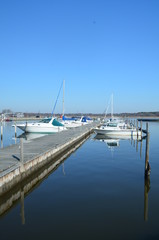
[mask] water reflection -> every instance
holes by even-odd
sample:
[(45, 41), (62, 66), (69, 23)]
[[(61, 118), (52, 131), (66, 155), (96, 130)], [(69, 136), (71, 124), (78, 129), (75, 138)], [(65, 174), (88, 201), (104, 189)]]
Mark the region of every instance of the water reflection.
[[(2, 216), (14, 206), (19, 203), (21, 207), (20, 211), (21, 219), (21, 223), (24, 224), (26, 223), (25, 216), (27, 216), (26, 209), (23, 207), (25, 207), (24, 200), (27, 195), (31, 193), (31, 191), (38, 187), (46, 177), (56, 170), (56, 169), (60, 164), (55, 161), (54, 161), (44, 168), (40, 170), (35, 174), (24, 182), (24, 181), (21, 183), (14, 189), (4, 196), (1, 196), (0, 201), (0, 216)], [(144, 187), (144, 200), (143, 197), (143, 193), (141, 198), (142, 200), (142, 204), (144, 207), (144, 215), (142, 212), (142, 219), (143, 217), (146, 222), (148, 219), (148, 196), (150, 188), (150, 176), (145, 174), (144, 185), (142, 181), (142, 190)], [(108, 147), (108, 149), (111, 145), (111, 149), (117, 148), (121, 148), (120, 143), (121, 140), (129, 140), (129, 144), (132, 139), (132, 147), (134, 144), (134, 139), (126, 138), (113, 138), (102, 136), (95, 136), (95, 139), (106, 143)], [(146, 152), (150, 150), (148, 146), (145, 152), (145, 168), (146, 170), (146, 166), (150, 166), (149, 163), (149, 156)], [(29, 136), (30, 134), (22, 134), (22, 136), (20, 136), (30, 140), (34, 138), (36, 136), (33, 134), (30, 139)], [(143, 143), (142, 139), (135, 139), (137, 145), (139, 141), (140, 143), (140, 147), (146, 146)], [(64, 163), (63, 161), (62, 166), (63, 174), (65, 175)], [(129, 186), (131, 190), (130, 182), (127, 183)]]
[(21, 208), (21, 215), (22, 225), (26, 224), (25, 223), (25, 219), (24, 208), (24, 189), (25, 188), (21, 189), (20, 194), (21, 192), (20, 196)]
[(28, 141), (39, 138), (49, 135), (47, 134), (33, 133), (24, 133), (20, 135), (19, 134), (18, 138), (22, 138), (27, 141)]
[(145, 159), (145, 177), (144, 192), (144, 220), (147, 221), (148, 219), (148, 193), (150, 189), (150, 174), (151, 168), (149, 162), (149, 145), (150, 135), (149, 133), (147, 134), (146, 143)]
[(20, 210), (21, 222), (23, 226), (25, 223), (25, 214), (24, 201), (25, 197), (29, 194), (42, 183), (45, 178), (46, 178), (53, 172), (62, 164), (63, 172), (64, 176), (65, 175), (64, 164), (65, 156), (62, 156), (59, 158), (50, 159), (46, 166), (39, 169), (26, 179), (21, 182), (9, 191), (4, 194), (3, 193), (0, 197), (0, 218), (2, 217), (16, 205), (20, 202)]
[(144, 189), (144, 220), (147, 221), (148, 219), (148, 195), (150, 188), (150, 176), (145, 176)]
[[(141, 141), (147, 137), (135, 136), (109, 136), (100, 134), (96, 134), (94, 138), (94, 140), (98, 140), (102, 142), (105, 142), (107, 144), (108, 148), (112, 149), (116, 147), (119, 147), (120, 145), (120, 141), (123, 140), (130, 140), (131, 142), (131, 146), (132, 144), (135, 148), (135, 142), (136, 144), (136, 151), (138, 151), (138, 142), (143, 142)], [(139, 151), (142, 152), (142, 149)]]
[(114, 147), (118, 147), (121, 145), (119, 143), (120, 139), (118, 138), (112, 137), (114, 138), (109, 137), (105, 135), (98, 134), (93, 138), (96, 140), (98, 140), (107, 144), (108, 148), (113, 149)]
[(149, 150), (150, 134), (148, 133), (146, 137), (138, 137), (120, 136), (122, 137), (114, 136), (112, 137), (104, 135), (97, 134), (94, 138), (96, 140), (98, 140), (107, 144), (108, 148), (113, 149), (120, 146), (120, 140), (131, 140), (131, 145), (135, 146), (135, 142), (136, 144), (136, 152), (138, 152), (138, 144), (140, 141), (140, 159), (142, 155), (142, 148), (143, 144), (142, 143), (144, 139), (146, 139), (145, 158), (145, 163), (144, 186), (144, 220), (147, 221), (148, 219), (148, 195), (150, 188), (150, 175), (151, 169), (149, 161)]

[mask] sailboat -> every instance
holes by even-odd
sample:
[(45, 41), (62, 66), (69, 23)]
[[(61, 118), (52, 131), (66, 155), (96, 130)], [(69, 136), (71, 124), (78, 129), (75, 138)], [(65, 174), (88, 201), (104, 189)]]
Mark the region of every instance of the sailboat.
[(65, 79), (63, 82), (63, 107), (62, 118), (61, 122), (65, 127), (70, 128), (78, 127), (84, 125), (88, 124), (93, 122), (93, 121), (90, 117), (82, 116), (80, 118), (76, 117), (70, 117), (72, 118), (66, 117), (65, 118), (64, 111), (64, 101), (65, 85)]
[(52, 112), (52, 116), (49, 118), (42, 119), (41, 121), (37, 122), (27, 123), (26, 121), (26, 124), (17, 124), (16, 126), (20, 129), (27, 133), (54, 133), (64, 131), (62, 130), (67, 130), (67, 128), (53, 116), (56, 105), (60, 92), (62, 85), (61, 85), (57, 98), (55, 102), (55, 104)]
[(141, 130), (137, 129), (134, 125), (126, 123), (123, 119), (115, 119), (113, 115), (113, 94), (112, 96), (111, 119), (98, 128), (94, 128), (94, 132), (97, 134), (100, 134), (110, 136), (141, 136), (142, 134)]
[(82, 118), (80, 119), (74, 117), (70, 118), (69, 117), (65, 117), (64, 112), (64, 103), (65, 87), (65, 80), (63, 80), (63, 105), (62, 118), (61, 123), (67, 128), (73, 128), (78, 127), (82, 125), (83, 125), (82, 120)]

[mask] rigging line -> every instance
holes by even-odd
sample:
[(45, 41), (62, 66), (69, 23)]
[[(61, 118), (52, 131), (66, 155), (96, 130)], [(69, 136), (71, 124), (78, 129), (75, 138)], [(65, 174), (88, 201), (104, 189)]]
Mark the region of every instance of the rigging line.
[(57, 102), (58, 99), (60, 94), (63, 83), (63, 80), (59, 90), (55, 103), (54, 107), (52, 111), (52, 116), (53, 116)]

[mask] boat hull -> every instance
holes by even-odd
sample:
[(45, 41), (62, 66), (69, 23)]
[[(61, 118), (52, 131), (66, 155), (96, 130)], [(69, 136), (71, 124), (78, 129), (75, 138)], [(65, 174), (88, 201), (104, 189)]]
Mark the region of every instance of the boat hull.
[(104, 129), (97, 128), (95, 129), (94, 130), (96, 134), (106, 135), (113, 136), (113, 135), (116, 136), (135, 136), (139, 135), (139, 136), (141, 135), (141, 131), (136, 132), (138, 131), (135, 129), (131, 129), (119, 130), (121, 129), (117, 130), (119, 129), (114, 130)]
[(54, 133), (59, 132), (65, 130), (67, 129), (64, 127), (58, 126), (60, 127), (55, 127), (51, 125), (49, 126), (42, 126), (30, 125), (20, 124), (22, 125), (18, 125), (16, 126), (27, 133)]
[(62, 120), (62, 124), (67, 128), (74, 128), (79, 127), (83, 124), (81, 123), (75, 122), (63, 121)]

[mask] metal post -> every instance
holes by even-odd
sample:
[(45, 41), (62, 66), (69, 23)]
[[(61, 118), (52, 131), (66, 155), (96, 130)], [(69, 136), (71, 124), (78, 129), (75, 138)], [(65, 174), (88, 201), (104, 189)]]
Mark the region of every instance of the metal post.
[(137, 122), (137, 128), (136, 126), (137, 130), (137, 140), (138, 138), (138, 119)]
[(150, 172), (151, 170), (149, 162), (149, 137), (150, 139), (148, 129), (148, 122), (146, 125), (147, 134), (146, 141), (146, 147), (145, 162), (145, 181), (144, 196), (144, 220), (147, 221), (148, 219), (148, 193), (150, 189)]
[(15, 139), (17, 137), (16, 130), (16, 122), (15, 125)]
[(20, 138), (20, 161), (23, 166), (24, 161), (23, 154), (23, 138)]
[(148, 122), (146, 122), (146, 131), (148, 135)]
[(140, 121), (141, 133), (141, 139), (142, 137), (142, 121)]
[(145, 162), (145, 176), (146, 176), (150, 175), (150, 171), (149, 156), (149, 133), (147, 133), (146, 142), (146, 147)]
[(3, 138), (3, 126), (1, 121), (1, 141)]

